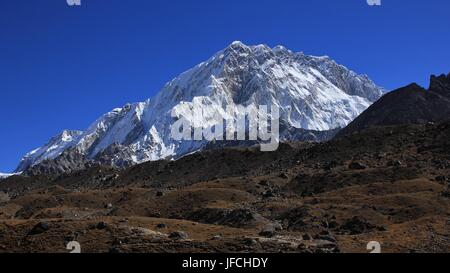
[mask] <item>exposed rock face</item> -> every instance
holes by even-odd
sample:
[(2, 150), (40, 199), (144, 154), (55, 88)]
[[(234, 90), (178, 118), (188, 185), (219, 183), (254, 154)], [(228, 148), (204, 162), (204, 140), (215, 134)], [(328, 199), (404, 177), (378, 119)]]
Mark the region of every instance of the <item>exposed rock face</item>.
[(17, 169), (18, 173), (19, 172), (26, 170), (30, 167), (47, 159), (53, 159), (59, 156), (67, 149), (71, 147), (73, 142), (74, 142), (82, 135), (82, 131), (75, 131), (65, 130), (60, 134), (51, 138), (49, 142), (45, 145), (35, 150), (30, 152), (23, 157)]
[[(163, 159), (175, 159), (203, 149), (209, 145), (210, 141), (178, 141), (171, 138), (171, 126), (174, 122), (173, 114), (178, 118), (184, 117), (193, 129), (215, 127), (217, 120), (208, 115), (220, 109), (231, 108), (232, 115), (223, 111), (222, 115), (232, 122), (236, 122), (244, 107), (257, 110), (260, 105), (278, 106), (280, 110), (280, 141), (308, 140), (317, 141), (326, 140), (333, 136), (336, 130), (344, 127), (381, 96), (384, 90), (375, 85), (367, 76), (359, 75), (336, 63), (328, 57), (316, 57), (290, 51), (280, 46), (273, 48), (264, 45), (247, 46), (239, 42), (235, 42), (208, 60), (187, 71), (168, 83), (155, 97), (142, 103), (128, 104), (122, 108), (116, 109), (102, 116), (85, 131), (66, 131), (54, 138), (46, 145), (26, 155), (16, 171), (34, 170), (38, 169), (42, 172), (59, 172), (81, 168), (90, 161), (114, 166), (125, 167), (139, 163)], [(251, 143), (242, 142), (233, 144), (246, 146)], [(61, 167), (49, 162), (56, 159)]]
[(96, 163), (93, 161), (88, 159), (81, 153), (77, 150), (72, 148), (61, 152), (63, 153), (54, 159), (46, 159), (38, 164), (30, 166), (25, 170), (24, 175), (48, 175), (66, 173), (73, 171), (80, 170), (94, 166)]
[(205, 208), (192, 212), (187, 218), (199, 222), (211, 224), (222, 225), (239, 228), (251, 226), (256, 226), (260, 223), (262, 223), (266, 220), (264, 218), (255, 212), (248, 209), (237, 209), (233, 210), (227, 209), (221, 209)]
[(363, 130), (375, 126), (386, 126), (408, 124), (423, 124), (429, 122), (440, 122), (450, 119), (450, 74), (448, 75), (432, 76), (430, 86), (428, 90), (425, 89), (416, 84), (412, 84), (394, 91), (383, 96), (380, 100), (375, 103), (338, 134), (338, 136), (342, 136)]
[(450, 98), (450, 73), (446, 76), (443, 74), (437, 77), (433, 75), (432, 77), (431, 75), (431, 80), (429, 90), (430, 90), (441, 95), (445, 97)]

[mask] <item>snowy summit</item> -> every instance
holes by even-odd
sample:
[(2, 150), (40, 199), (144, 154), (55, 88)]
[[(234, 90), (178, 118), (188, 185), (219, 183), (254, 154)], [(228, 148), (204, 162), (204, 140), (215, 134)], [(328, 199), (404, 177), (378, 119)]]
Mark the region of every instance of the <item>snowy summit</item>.
[[(237, 109), (241, 106), (275, 105), (280, 107), (280, 121), (284, 128), (280, 133), (281, 140), (298, 140), (292, 130), (300, 129), (319, 131), (326, 131), (344, 127), (352, 121), (383, 94), (383, 89), (374, 84), (367, 76), (358, 74), (337, 63), (328, 57), (317, 57), (293, 52), (282, 46), (271, 48), (266, 45), (248, 46), (240, 42), (234, 42), (206, 61), (185, 72), (166, 84), (156, 96), (144, 102), (128, 104), (103, 115), (84, 131), (65, 131), (54, 137), (45, 145), (25, 155), (16, 171), (24, 171), (41, 163), (57, 160), (65, 171), (84, 165), (78, 161), (92, 161), (115, 166), (126, 166), (152, 160), (173, 159), (202, 149), (208, 145), (208, 141), (174, 141), (170, 136), (170, 126), (173, 122), (171, 112), (186, 104), (207, 111), (228, 106)], [(202, 126), (204, 122), (194, 115), (185, 117), (195, 126)]]

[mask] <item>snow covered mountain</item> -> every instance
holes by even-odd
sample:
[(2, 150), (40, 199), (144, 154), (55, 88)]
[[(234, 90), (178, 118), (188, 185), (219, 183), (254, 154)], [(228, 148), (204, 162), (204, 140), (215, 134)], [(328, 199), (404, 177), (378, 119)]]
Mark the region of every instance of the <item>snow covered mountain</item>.
[(38, 163), (46, 159), (53, 159), (59, 156), (68, 148), (74, 145), (77, 140), (84, 132), (78, 131), (73, 131), (65, 130), (60, 134), (54, 137), (45, 145), (37, 149), (30, 152), (23, 157), (18, 167), (17, 171), (22, 171), (29, 167)]
[(0, 174), (0, 180), (3, 179), (7, 178), (11, 176), (16, 175), (16, 173), (11, 174), (1, 173)]
[(240, 42), (233, 43), (206, 61), (185, 72), (165, 85), (155, 97), (144, 102), (129, 104), (105, 114), (97, 120), (85, 131), (66, 131), (52, 138), (49, 143), (25, 155), (17, 169), (18, 172), (32, 168), (44, 170), (49, 167), (55, 171), (64, 171), (83, 167), (88, 162), (97, 162), (118, 166), (126, 166), (152, 160), (173, 159), (200, 150), (208, 145), (208, 141), (176, 141), (171, 138), (172, 112), (187, 119), (195, 128), (210, 125), (211, 120), (206, 120), (195, 113), (185, 113), (186, 105), (193, 109), (201, 109), (205, 112), (213, 112), (217, 109), (228, 106), (237, 111), (243, 106), (275, 105), (279, 106), (282, 129), (280, 136), (281, 140), (299, 140), (299, 134), (292, 131), (299, 130), (318, 133), (344, 127), (357, 117), (383, 94), (383, 89), (377, 86), (366, 76), (357, 74), (327, 57), (316, 57), (293, 52), (281, 46), (271, 48), (265, 45), (247, 46)]

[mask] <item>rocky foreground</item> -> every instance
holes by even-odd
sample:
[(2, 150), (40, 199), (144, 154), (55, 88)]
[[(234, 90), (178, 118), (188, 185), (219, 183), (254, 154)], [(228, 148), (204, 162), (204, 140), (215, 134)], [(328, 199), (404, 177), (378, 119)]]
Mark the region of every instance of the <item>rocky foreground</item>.
[(194, 154), (175, 161), (162, 161), (145, 163), (125, 170), (97, 167), (60, 176), (15, 176), (0, 181), (0, 252), (70, 252), (65, 248), (69, 241), (79, 241), (83, 252), (318, 252), (367, 252), (366, 247), (369, 241), (379, 241), (383, 252), (450, 252), (450, 123), (430, 124), (374, 128), (325, 143), (285, 143), (275, 153), (261, 153), (257, 147), (246, 149), (218, 149)]

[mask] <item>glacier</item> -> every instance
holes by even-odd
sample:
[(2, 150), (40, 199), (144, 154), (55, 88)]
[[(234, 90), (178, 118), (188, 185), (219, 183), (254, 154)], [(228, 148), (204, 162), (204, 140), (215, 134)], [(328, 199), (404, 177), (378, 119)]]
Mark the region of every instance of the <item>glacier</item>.
[(176, 141), (171, 138), (171, 125), (174, 121), (172, 112), (189, 120), (194, 128), (211, 125), (199, 115), (183, 113), (186, 106), (211, 112), (229, 107), (238, 111), (242, 107), (265, 105), (274, 105), (280, 108), (280, 120), (284, 127), (279, 140), (286, 141), (298, 140), (292, 131), (297, 129), (320, 132), (343, 128), (383, 95), (384, 89), (378, 86), (365, 75), (359, 75), (325, 56), (317, 57), (293, 52), (282, 46), (270, 47), (266, 45), (249, 46), (237, 41), (217, 53), (208, 60), (188, 70), (166, 84), (155, 97), (143, 102), (128, 104), (103, 115), (83, 131), (66, 130), (54, 137), (45, 145), (25, 155), (15, 172), (21, 172), (60, 158), (59, 164), (66, 165), (62, 170), (72, 170), (74, 164), (79, 167), (84, 165), (76, 161), (88, 161), (122, 167), (149, 161), (165, 159), (172, 160), (208, 147), (208, 141)]

